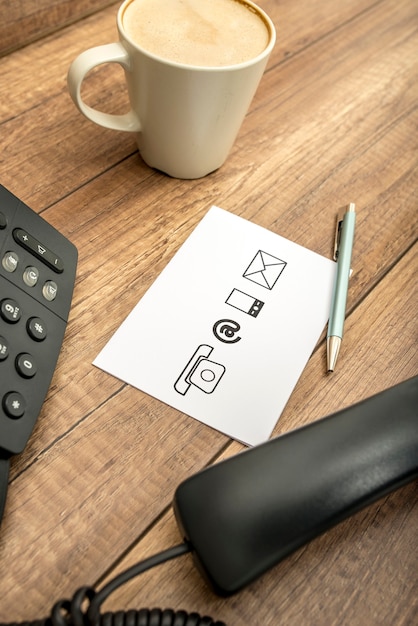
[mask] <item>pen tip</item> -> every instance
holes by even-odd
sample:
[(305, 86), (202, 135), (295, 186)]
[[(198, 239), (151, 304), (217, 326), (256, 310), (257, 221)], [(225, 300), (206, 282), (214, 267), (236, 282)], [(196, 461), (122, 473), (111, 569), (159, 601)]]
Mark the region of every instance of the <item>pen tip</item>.
[(335, 368), (341, 344), (341, 338), (337, 336), (329, 336), (327, 339), (327, 368), (328, 372), (333, 372)]

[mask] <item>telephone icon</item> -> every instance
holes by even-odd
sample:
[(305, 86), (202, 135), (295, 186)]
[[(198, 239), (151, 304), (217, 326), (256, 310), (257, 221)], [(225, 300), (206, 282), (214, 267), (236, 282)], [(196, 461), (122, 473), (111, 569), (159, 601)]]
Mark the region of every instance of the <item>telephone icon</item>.
[(209, 394), (213, 392), (224, 374), (226, 369), (223, 365), (214, 361), (208, 359), (214, 348), (206, 344), (200, 344), (175, 383), (174, 386), (175, 390), (182, 395), (185, 395), (191, 386), (195, 386), (205, 393)]

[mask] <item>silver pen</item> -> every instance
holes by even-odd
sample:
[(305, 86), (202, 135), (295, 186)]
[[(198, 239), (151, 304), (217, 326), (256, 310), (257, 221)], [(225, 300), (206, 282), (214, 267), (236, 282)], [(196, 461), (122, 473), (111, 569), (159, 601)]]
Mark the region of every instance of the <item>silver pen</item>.
[(334, 371), (341, 345), (343, 334), (350, 269), (352, 251), (353, 247), (356, 216), (354, 203), (350, 203), (344, 214), (342, 220), (338, 219), (337, 228), (336, 241), (334, 251), (334, 257), (337, 262), (337, 269), (332, 299), (327, 335), (327, 366), (328, 372)]

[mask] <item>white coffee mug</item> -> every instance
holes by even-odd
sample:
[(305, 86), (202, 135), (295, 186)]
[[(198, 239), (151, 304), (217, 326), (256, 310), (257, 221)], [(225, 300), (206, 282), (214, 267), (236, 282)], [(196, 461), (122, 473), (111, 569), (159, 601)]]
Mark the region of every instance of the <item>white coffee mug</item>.
[[(195, 65), (170, 59), (145, 49), (126, 32), (124, 17), (127, 7), (138, 0), (125, 0), (118, 11), (117, 24), (120, 41), (92, 48), (80, 54), (71, 64), (68, 74), (68, 85), (71, 96), (79, 110), (90, 120), (107, 128), (136, 133), (138, 148), (143, 159), (148, 165), (176, 178), (189, 179), (200, 178), (219, 168), (227, 158), (258, 86), (276, 39), (275, 28), (270, 18), (250, 0), (238, 0), (246, 9), (257, 15), (266, 29), (266, 46), (255, 57), (241, 62), (218, 66)], [(124, 115), (108, 114), (88, 106), (81, 97), (81, 85), (87, 73), (93, 68), (103, 63), (117, 63), (124, 67), (131, 109)], [(212, 0), (198, 0), (206, 4)]]

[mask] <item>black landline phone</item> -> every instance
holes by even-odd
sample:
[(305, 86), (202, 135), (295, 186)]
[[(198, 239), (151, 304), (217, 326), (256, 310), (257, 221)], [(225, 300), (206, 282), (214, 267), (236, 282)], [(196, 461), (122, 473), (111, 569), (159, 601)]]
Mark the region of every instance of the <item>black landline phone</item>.
[[(225, 596), (238, 592), (295, 550), (356, 512), (418, 476), (418, 380), (417, 376), (346, 409), (262, 444), (206, 469), (184, 481), (175, 492), (173, 506), (183, 543), (135, 565), (97, 591), (90, 587), (81, 587), (70, 600), (57, 601), (47, 619), (25, 622), (27, 626), (206, 626), (226, 626), (208, 617), (167, 609), (143, 609), (100, 614), (100, 606), (114, 590), (132, 578), (152, 567), (191, 552), (198, 568), (215, 593)], [(0, 185), (0, 520), (6, 496), (10, 456), (22, 450), (34, 424), (52, 375), (65, 328), (75, 274), (76, 253), (72, 244), (62, 247), (62, 236), (34, 214), (14, 196)], [(49, 338), (52, 346), (52, 365), (38, 369), (38, 347)], [(43, 380), (35, 404), (29, 403), (31, 379)], [(26, 333), (15, 333), (18, 323)]]

